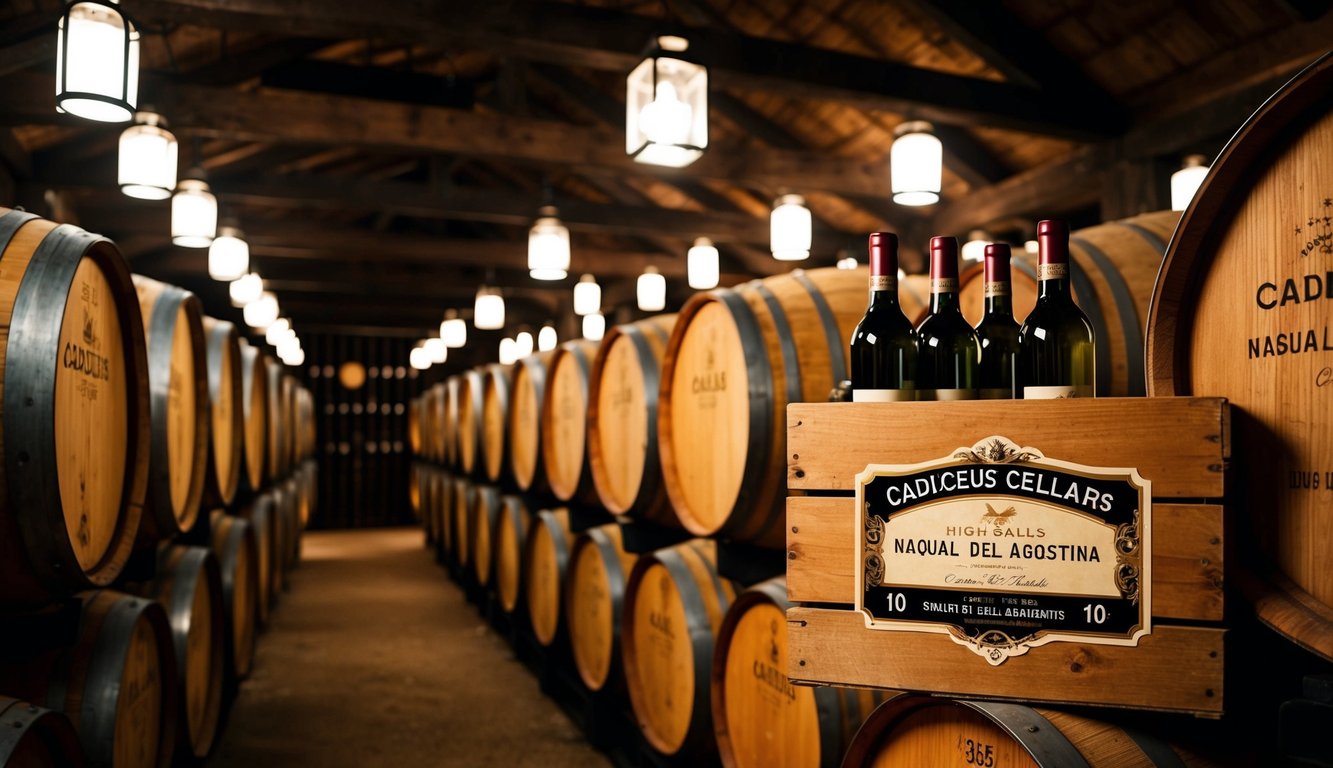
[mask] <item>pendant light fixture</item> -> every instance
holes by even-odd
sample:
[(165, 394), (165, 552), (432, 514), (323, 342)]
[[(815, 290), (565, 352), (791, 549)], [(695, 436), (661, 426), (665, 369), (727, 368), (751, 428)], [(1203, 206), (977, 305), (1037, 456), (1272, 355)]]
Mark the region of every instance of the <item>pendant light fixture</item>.
[(217, 201), (204, 178), (203, 171), (196, 168), (187, 173), (187, 177), (179, 182), (172, 198), (171, 230), (173, 243), (180, 246), (198, 248), (208, 247), (216, 235), (217, 223)]
[(537, 342), (538, 350), (543, 352), (555, 349), (558, 343), (558, 336), (555, 327), (547, 323), (540, 331), (537, 338)]
[(983, 230), (974, 230), (969, 233), (968, 240), (961, 246), (960, 255), (962, 260), (980, 262), (984, 260), (985, 246), (992, 241), (991, 236)]
[(280, 355), (280, 358), (286, 365), (294, 367), (302, 365), (305, 360), (305, 354), (298, 341), (294, 347), (286, 356)]
[(719, 280), (719, 253), (717, 249), (709, 238), (699, 237), (695, 241), (693, 246), (687, 251), (687, 277), (690, 288), (698, 290), (705, 290), (717, 287)]
[(56, 77), (56, 110), (99, 122), (125, 122), (134, 116), (138, 94), (140, 35), (136, 25), (119, 7), (117, 0), (88, 0), (69, 3), (58, 21)]
[(443, 340), (438, 337), (432, 337), (424, 340), (423, 345), (433, 364), (443, 364), (447, 359), (448, 349)]
[(125, 129), (120, 135), (118, 151), (118, 182), (122, 192), (128, 196), (141, 199), (162, 200), (170, 197), (177, 183), (178, 143), (176, 137), (166, 129), (166, 121), (156, 113), (145, 111), (135, 114), (135, 124)]
[(626, 151), (636, 162), (671, 167), (683, 167), (698, 159), (708, 145), (707, 68), (686, 53), (689, 46), (687, 38), (665, 34), (654, 39), (645, 51), (645, 59), (627, 76), (626, 119)]
[(534, 339), (530, 332), (525, 330), (518, 333), (515, 338), (515, 346), (517, 358), (522, 358), (532, 354), (534, 346)]
[(636, 288), (637, 303), (640, 310), (651, 312), (664, 310), (666, 301), (666, 281), (655, 266), (649, 265), (638, 278)]
[(513, 364), (518, 358), (516, 344), (515, 340), (510, 337), (503, 337), (499, 343), (499, 360), (500, 364), (505, 365)]
[(901, 124), (895, 129), (895, 138), (891, 148), (890, 159), (891, 186), (894, 202), (906, 206), (922, 206), (937, 203), (940, 197), (942, 173), (942, 143), (933, 133), (931, 124), (924, 121), (909, 121)]
[(233, 281), (229, 285), (229, 293), (233, 306), (244, 307), (259, 299), (263, 292), (263, 281), (258, 273), (250, 272)]
[(218, 234), (209, 245), (208, 269), (211, 279), (222, 281), (231, 281), (240, 278), (249, 271), (249, 247), (241, 231), (234, 226), (219, 227)]
[(847, 270), (853, 270), (858, 268), (859, 263), (855, 256), (849, 255), (845, 255), (836, 261), (836, 268)]
[(794, 194), (787, 194), (780, 197), (775, 201), (770, 221), (771, 249), (775, 259), (783, 261), (805, 260), (809, 257), (812, 240), (812, 216), (802, 196)]
[(530, 230), (528, 244), (528, 267), (532, 278), (539, 280), (559, 280), (567, 277), (571, 256), (569, 232), (559, 219), (557, 208), (547, 205), (538, 210), (540, 215)]
[(467, 322), (459, 317), (456, 310), (451, 309), (446, 312), (445, 318), (440, 325), (440, 337), (448, 348), (460, 348), (465, 346), (467, 337)]
[(265, 341), (271, 345), (276, 347), (278, 343), (291, 329), (290, 319), (284, 318), (279, 318), (267, 327), (265, 331)]
[(1171, 174), (1171, 200), (1172, 210), (1179, 211), (1185, 211), (1210, 169), (1207, 164), (1207, 159), (1204, 155), (1194, 154), (1186, 157), (1181, 169)]
[(605, 320), (604, 316), (598, 313), (584, 315), (582, 319), (582, 334), (584, 338), (590, 341), (599, 341), (603, 338), (605, 330)]
[(498, 290), (482, 284), (476, 295), (474, 307), (474, 326), (480, 330), (499, 330), (504, 327), (505, 315), (505, 308), (504, 301)]
[(429, 353), (419, 344), (410, 351), (409, 356), (409, 363), (412, 368), (416, 370), (426, 370), (430, 368), (432, 363)]
[(573, 308), (576, 315), (584, 316), (599, 312), (601, 304), (601, 289), (592, 274), (584, 274), (574, 286)]
[(244, 320), (248, 326), (264, 332), (270, 324), (277, 320), (280, 313), (276, 297), (272, 292), (264, 291), (259, 298), (245, 305), (243, 312)]

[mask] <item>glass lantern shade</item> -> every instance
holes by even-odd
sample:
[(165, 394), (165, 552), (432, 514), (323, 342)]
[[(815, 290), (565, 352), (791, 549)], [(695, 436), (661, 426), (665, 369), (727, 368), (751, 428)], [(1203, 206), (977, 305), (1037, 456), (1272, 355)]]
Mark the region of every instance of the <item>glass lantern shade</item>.
[(516, 341), (512, 338), (506, 337), (500, 340), (499, 345), (499, 362), (503, 365), (508, 365), (516, 362), (518, 358)]
[(891, 186), (894, 202), (906, 206), (922, 206), (937, 203), (940, 196), (942, 173), (942, 143), (931, 131), (931, 125), (923, 121), (910, 121), (900, 125), (895, 132), (896, 137), (891, 147), (890, 164)]
[(653, 266), (648, 266), (643, 274), (638, 277), (636, 287), (637, 303), (640, 310), (645, 311), (660, 311), (665, 308), (666, 298), (666, 284), (665, 277)]
[(440, 337), (433, 337), (425, 340), (423, 346), (430, 358), (433, 364), (441, 364), (447, 361), (448, 348)]
[(775, 202), (770, 221), (771, 249), (775, 259), (783, 261), (805, 260), (809, 257), (812, 240), (812, 216), (800, 195), (789, 194), (781, 197)]
[(599, 312), (601, 304), (601, 289), (593, 276), (585, 273), (574, 287), (573, 306), (576, 315), (584, 316)]
[(481, 330), (498, 330), (504, 328), (505, 314), (504, 300), (500, 294), (483, 286), (479, 290), (476, 296), (474, 307), (474, 326)]
[(984, 260), (985, 247), (991, 240), (988, 234), (979, 230), (975, 230), (970, 232), (968, 240), (961, 246), (960, 253), (962, 261), (973, 261), (980, 262)]
[(296, 351), (301, 349), (300, 343), (294, 332), (289, 332), (279, 339), (276, 347), (276, 351), (279, 357), (285, 360)]
[(567, 277), (571, 256), (569, 232), (557, 216), (555, 208), (547, 206), (541, 210), (542, 217), (538, 219), (530, 230), (528, 244), (528, 265), (531, 277), (540, 280), (559, 280)]
[(687, 277), (690, 288), (698, 290), (704, 290), (716, 287), (719, 281), (719, 251), (708, 238), (699, 237), (687, 253)]
[(538, 350), (543, 352), (553, 350), (557, 346), (558, 340), (556, 329), (552, 325), (547, 325), (542, 328), (538, 334), (537, 341)]
[(90, 0), (70, 3), (58, 21), (57, 37), (56, 106), (58, 111), (101, 122), (122, 122), (130, 120), (134, 115), (138, 94), (140, 33), (135, 25), (112, 0)]
[(847, 256), (839, 259), (836, 263), (836, 268), (847, 270), (853, 270), (858, 268), (859, 264), (856, 258), (852, 256)]
[(605, 317), (599, 313), (584, 315), (582, 321), (582, 329), (583, 337), (590, 341), (601, 341), (604, 335), (605, 329)]
[(209, 246), (216, 235), (217, 221), (217, 201), (206, 182), (200, 179), (187, 179), (180, 181), (172, 198), (172, 243), (185, 247), (203, 248)]
[(234, 306), (244, 307), (259, 299), (263, 291), (263, 282), (261, 277), (256, 273), (251, 272), (231, 282), (229, 286), (229, 295)]
[(658, 37), (646, 54), (646, 58), (627, 76), (626, 151), (636, 162), (671, 167), (683, 167), (699, 159), (708, 143), (707, 84), (707, 67), (682, 55), (688, 47), (688, 40), (673, 36)]
[(465, 320), (456, 316), (456, 312), (450, 310), (449, 314), (440, 326), (440, 337), (448, 348), (460, 348), (466, 345), (467, 331), (467, 325)]
[(534, 340), (532, 334), (527, 331), (521, 331), (515, 336), (516, 352), (517, 358), (522, 358), (532, 354), (534, 346)]
[(1206, 165), (1206, 157), (1202, 155), (1191, 155), (1186, 157), (1182, 168), (1171, 175), (1171, 198), (1172, 210), (1181, 211), (1186, 209), (1211, 168)]
[(165, 129), (165, 121), (155, 113), (144, 112), (136, 114), (136, 124), (124, 129), (119, 140), (118, 165), (118, 182), (122, 192), (128, 196), (141, 199), (162, 200), (171, 196), (177, 182), (178, 143), (174, 135)]
[(272, 292), (264, 291), (259, 298), (245, 305), (243, 312), (244, 320), (248, 326), (262, 331), (278, 319), (279, 308), (276, 297)]
[(280, 318), (267, 327), (265, 331), (265, 339), (267, 343), (276, 347), (281, 339), (291, 330), (290, 321), (285, 318)]
[(412, 368), (418, 370), (426, 370), (430, 368), (432, 363), (429, 353), (421, 346), (417, 346), (412, 349), (409, 354), (409, 363)]
[(288, 355), (280, 355), (280, 359), (287, 365), (292, 367), (301, 366), (305, 361), (305, 355), (303, 349), (298, 345), (290, 351)]
[(208, 268), (210, 277), (215, 280), (224, 281), (232, 281), (244, 276), (249, 270), (249, 248), (241, 231), (232, 227), (222, 227), (209, 246)]

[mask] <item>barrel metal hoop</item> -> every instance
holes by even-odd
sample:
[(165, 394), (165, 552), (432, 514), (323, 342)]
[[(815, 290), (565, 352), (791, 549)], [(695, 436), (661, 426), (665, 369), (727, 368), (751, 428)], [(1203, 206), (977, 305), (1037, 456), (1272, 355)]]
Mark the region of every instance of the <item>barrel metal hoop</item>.
[[(649, 321), (643, 324), (663, 345), (667, 344), (669, 340), (669, 333), (654, 322)], [(632, 325), (626, 327), (633, 328), (638, 327)]]
[[(164, 284), (162, 291), (155, 301), (149, 318), (147, 331), (150, 393), (151, 401), (150, 410), (153, 434), (165, 436), (169, 433), (170, 426), (168, 421), (175, 327), (179, 312), (189, 294), (179, 287)], [(152, 445), (148, 506), (160, 538), (169, 538), (177, 532), (178, 523), (171, 497), (171, 464), (169, 457), (167, 439), (153, 439)]]
[[(585, 407), (585, 423), (589, 390), (591, 362), (586, 354), (583, 345), (574, 345), (569, 347), (569, 351), (576, 363), (582, 397)], [(579, 478), (573, 490), (571, 499), (577, 499), (585, 495), (592, 486), (592, 479), (590, 459), (590, 451), (588, 450), (586, 424), (583, 433), (583, 448), (580, 463)]]
[(1133, 294), (1115, 264), (1099, 249), (1083, 238), (1073, 238), (1090, 257), (1102, 273), (1114, 299), (1122, 330), (1126, 352), (1128, 396), (1144, 396), (1146, 392), (1144, 369), (1145, 344), (1144, 331), (1140, 323)]
[[(649, 511), (642, 508), (658, 497), (660, 485), (660, 471), (652, 471), (660, 465), (658, 437), (656, 426), (658, 422), (658, 394), (660, 387), (660, 370), (655, 356), (646, 338), (639, 327), (631, 325), (624, 328), (624, 335), (630, 339), (639, 358), (644, 387), (647, 425), (644, 465), (636, 498), (632, 500), (630, 508), (638, 512)], [(648, 327), (657, 328), (649, 322)]]
[(597, 547), (607, 573), (609, 592), (612, 608), (612, 618), (611, 627), (614, 640), (612, 647), (612, 674), (619, 665), (617, 661), (619, 654), (624, 593), (628, 577), (616, 552), (616, 545), (607, 534), (598, 528), (591, 528), (588, 532), (591, 539)]
[(174, 654), (165, 657), (161, 643), (173, 643), (169, 631), (163, 632), (166, 621), (153, 622), (152, 612), (157, 612), (160, 619), (164, 618), (162, 608), (153, 601), (123, 596), (107, 610), (92, 649), (85, 676), (85, 684), (80, 712), (80, 738), (88, 754), (94, 761), (111, 754), (114, 743), (116, 717), (110, 715), (118, 712), (118, 706), (127, 706), (129, 702), (121, 701), (122, 677), (137, 623), (141, 619), (152, 622), (159, 655), (166, 665), (156, 666), (162, 699), (158, 714), (162, 715), (159, 745), (167, 743), (167, 738), (174, 738), (176, 697), (175, 680), (179, 665)]
[(1117, 224), (1133, 231), (1149, 243), (1157, 253), (1164, 255), (1167, 247), (1167, 242), (1163, 241), (1156, 233), (1143, 226), (1131, 221), (1122, 221)]
[[(1105, 317), (1091, 281), (1075, 259), (1069, 260), (1069, 274), (1072, 285), (1079, 298), (1079, 304), (1085, 311), (1094, 329), (1096, 368), (1096, 391), (1103, 393), (1109, 392), (1111, 377), (1111, 361), (1109, 343), (1109, 331), (1107, 327)], [(1079, 238), (1071, 238), (1071, 242), (1083, 246), (1084, 242)]]
[[(704, 732), (707, 718), (711, 717), (711, 662), (713, 651), (714, 639), (711, 627), (705, 622), (705, 626), (689, 628), (689, 639), (692, 650), (694, 674), (694, 692), (690, 720), (681, 747), (683, 751)], [(676, 591), (681, 601), (685, 616), (706, 617), (707, 612), (705, 603), (689, 567), (685, 564), (683, 550), (668, 549), (657, 553), (656, 558), (668, 571), (677, 587)], [(724, 614), (728, 604), (722, 599), (718, 604)], [(714, 583), (719, 588), (716, 575), (710, 567)]]
[(1009, 734), (1031, 755), (1037, 764), (1043, 768), (1089, 768), (1089, 764), (1083, 756), (1053, 724), (1034, 709), (1023, 705), (980, 701), (965, 701), (960, 703), (983, 714)]
[[(735, 526), (734, 519), (752, 503), (746, 488), (752, 488), (761, 483), (767, 470), (773, 424), (772, 369), (766, 353), (761, 349), (758, 354), (746, 354), (747, 391), (750, 408), (750, 426), (747, 442), (746, 463), (742, 473), (741, 490), (726, 521), (718, 532), (730, 532)], [(715, 292), (715, 297), (728, 309), (736, 325), (743, 345), (746, 339), (751, 339), (762, 346), (762, 334), (755, 315), (743, 298), (734, 289)]]
[(1156, 737), (1132, 727), (1126, 726), (1121, 726), (1122, 731), (1135, 743), (1148, 759), (1151, 764), (1160, 768), (1185, 768), (1185, 764), (1176, 752), (1167, 744)]
[(0, 697), (0, 702), (7, 702), (0, 707), (0, 743), (0, 764), (8, 765), (11, 757), (25, 736), (32, 730), (35, 737), (43, 736), (33, 729), (41, 718), (49, 714), (49, 710), (29, 705), (25, 702), (6, 697)]
[(830, 355), (831, 366), (834, 387), (849, 377), (847, 373), (848, 368), (847, 359), (849, 346), (843, 339), (835, 317), (824, 295), (808, 276), (803, 271), (796, 271), (791, 274), (808, 292), (815, 307), (823, 329)]
[(783, 360), (787, 402), (799, 402), (802, 397), (801, 370), (794, 337), (784, 309), (779, 301), (768, 286), (761, 282), (756, 282), (753, 287), (764, 302), (773, 320)]

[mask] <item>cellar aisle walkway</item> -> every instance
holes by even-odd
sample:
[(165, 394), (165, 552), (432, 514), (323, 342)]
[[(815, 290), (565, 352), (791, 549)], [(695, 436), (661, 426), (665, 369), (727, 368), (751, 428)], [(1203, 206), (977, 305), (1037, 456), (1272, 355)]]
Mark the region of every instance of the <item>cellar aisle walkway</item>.
[(303, 539), (303, 558), (266, 631), (260, 635), (254, 670), (242, 688), (221, 741), (207, 765), (213, 768), (384, 766), (388, 768), (480, 767), (489, 766), (557, 768), (610, 765), (606, 758), (586, 744), (579, 729), (538, 688), (537, 680), (514, 656), (508, 644), (490, 629), (424, 548), (420, 528), (309, 533)]

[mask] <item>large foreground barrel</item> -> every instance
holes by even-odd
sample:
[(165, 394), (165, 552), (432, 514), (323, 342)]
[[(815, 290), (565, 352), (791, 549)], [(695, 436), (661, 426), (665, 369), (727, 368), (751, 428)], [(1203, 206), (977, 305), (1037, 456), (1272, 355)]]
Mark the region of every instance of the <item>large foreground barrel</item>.
[(622, 648), (627, 684), (633, 709), (645, 740), (657, 751), (668, 756), (688, 757), (701, 761), (716, 753), (709, 689), (714, 643), (720, 624), (736, 593), (734, 585), (716, 574), (715, 542), (697, 539), (640, 557), (631, 571), (625, 597)]
[(587, 419), (589, 464), (598, 496), (606, 510), (616, 514), (627, 514), (663, 525), (680, 526), (662, 484), (657, 426), (660, 367), (676, 315), (655, 316), (632, 324), (616, 326), (608, 332), (599, 348), (592, 367)]
[(610, 523), (583, 531), (574, 539), (564, 589), (565, 617), (576, 667), (586, 687), (593, 691), (613, 689), (623, 682), (620, 647), (623, 597), (628, 576), (637, 558), (624, 550), (619, 524)]
[(145, 330), (151, 398), (152, 447), (147, 504), (140, 537), (152, 541), (164, 540), (192, 529), (198, 518), (208, 450), (209, 398), (201, 304), (194, 293), (135, 274), (134, 281), (141, 308)]
[(228, 636), (227, 648), (231, 674), (238, 678), (246, 677), (251, 670), (257, 629), (256, 623), (259, 597), (258, 552), (254, 529), (250, 521), (226, 514), (218, 509), (211, 516), (212, 548), (219, 567)]
[(206, 465), (205, 500), (210, 506), (231, 504), (240, 481), (245, 423), (243, 400), (241, 352), (237, 330), (234, 324), (205, 316), (203, 327), (206, 339), (206, 360), (210, 409), (208, 452), (209, 458)]
[(596, 504), (596, 492), (588, 462), (587, 437), (588, 388), (592, 362), (598, 349), (595, 343), (581, 340), (567, 342), (558, 347), (549, 367), (542, 411), (541, 439), (544, 474), (553, 494), (562, 501), (578, 500)]
[(847, 342), (864, 311), (868, 271), (827, 268), (784, 274), (731, 289), (722, 289), (695, 295), (681, 310), (664, 358), (659, 405), (659, 438), (666, 489), (683, 526), (697, 535), (717, 535), (779, 548), (784, 543), (786, 404), (794, 402), (825, 400), (835, 383), (848, 378)]
[(511, 389), (508, 437), (512, 478), (520, 490), (535, 492), (547, 489), (541, 452), (541, 436), (542, 412), (548, 367), (554, 355), (553, 350), (523, 357), (515, 364)]
[(573, 536), (569, 528), (569, 514), (568, 509), (540, 510), (533, 521), (526, 543), (523, 571), (523, 580), (530, 622), (534, 636), (543, 647), (554, 643), (561, 627), (561, 587), (569, 559), (569, 551)]
[(86, 763), (76, 732), (62, 713), (4, 696), (0, 696), (0, 765), (17, 768), (79, 768)]
[(26, 213), (0, 208), (0, 326), (5, 332), (0, 362), (3, 378), (3, 495), (0, 499), (0, 602), (28, 602), (112, 582), (124, 568), (141, 522), (150, 447), (147, 361), (141, 316), (127, 267), (112, 242), (70, 226), (59, 226)]
[(483, 374), (483, 393), (481, 435), (483, 459), (483, 471), (486, 479), (493, 483), (500, 482), (509, 465), (509, 447), (507, 441), (507, 425), (511, 399), (511, 382), (514, 366), (495, 364), (487, 367)]
[(242, 476), (248, 490), (254, 494), (262, 489), (267, 478), (268, 390), (266, 369), (268, 362), (261, 352), (242, 338), (241, 343), (242, 411), (244, 423), (242, 447), (244, 469)]
[(518, 605), (522, 585), (523, 563), (526, 540), (532, 523), (532, 516), (522, 498), (514, 495), (507, 495), (502, 498), (503, 509), (496, 526), (495, 545), (495, 590), (502, 611), (507, 615), (512, 614)]

